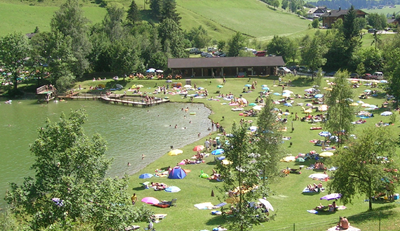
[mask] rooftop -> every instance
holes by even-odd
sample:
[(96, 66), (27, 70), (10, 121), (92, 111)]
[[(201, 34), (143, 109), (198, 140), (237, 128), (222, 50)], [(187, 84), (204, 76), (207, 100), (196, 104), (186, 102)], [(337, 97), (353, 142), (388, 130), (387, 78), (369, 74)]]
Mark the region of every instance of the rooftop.
[(272, 56), (270, 57), (228, 57), (206, 58), (172, 58), (168, 59), (168, 68), (203, 68), (207, 67), (211, 68), (224, 67), (241, 67), (264, 66), (284, 66), (285, 64), (281, 56)]

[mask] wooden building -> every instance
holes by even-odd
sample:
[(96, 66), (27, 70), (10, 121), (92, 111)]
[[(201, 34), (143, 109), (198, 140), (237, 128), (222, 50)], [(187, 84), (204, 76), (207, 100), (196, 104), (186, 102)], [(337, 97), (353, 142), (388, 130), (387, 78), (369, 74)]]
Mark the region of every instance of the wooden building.
[(273, 75), (277, 75), (277, 71), (278, 67), (286, 65), (285, 64), (281, 56), (271, 56), (267, 57), (227, 57), (205, 58), (172, 58), (168, 59), (168, 66), (172, 71), (172, 75), (180, 75), (183, 77), (210, 77), (225, 76), (230, 77), (234, 76), (239, 77), (260, 75), (262, 76)]
[[(340, 7), (339, 10), (328, 10), (327, 12), (320, 16), (322, 18), (323, 22), (323, 26), (324, 26), (327, 28), (331, 28), (334, 23), (339, 19), (345, 20), (344, 19), (345, 16), (348, 12), (348, 10), (342, 10)], [(368, 14), (367, 13), (361, 10), (355, 9), (355, 10), (357, 17), (359, 17), (366, 18), (364, 17)]]

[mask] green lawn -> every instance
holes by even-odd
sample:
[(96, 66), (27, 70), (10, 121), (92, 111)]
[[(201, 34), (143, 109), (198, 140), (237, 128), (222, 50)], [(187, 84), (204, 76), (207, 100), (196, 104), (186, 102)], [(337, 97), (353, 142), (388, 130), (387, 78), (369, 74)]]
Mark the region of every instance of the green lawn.
[[(151, 207), (155, 213), (163, 213), (168, 214), (167, 218), (160, 223), (154, 225), (157, 230), (194, 230), (211, 229), (224, 223), (221, 217), (210, 215), (211, 210), (198, 210), (193, 205), (198, 203), (209, 202), (216, 204), (220, 203), (219, 197), (223, 195), (218, 189), (221, 184), (199, 178), (201, 169), (210, 175), (215, 164), (212, 156), (207, 158), (205, 163), (196, 165), (187, 165), (183, 168), (192, 170), (184, 180), (173, 180), (165, 178), (155, 178), (144, 180), (138, 179), (138, 175), (144, 173), (153, 173), (157, 169), (169, 166), (174, 166), (183, 159), (189, 158), (196, 153), (192, 152), (193, 147), (204, 143), (204, 138), (181, 149), (185, 152), (178, 156), (171, 156), (165, 155), (131, 177), (130, 184), (131, 192), (135, 192), (140, 199), (147, 196), (152, 196), (162, 200), (170, 200), (177, 197), (177, 207), (163, 209)], [(291, 174), (286, 177), (279, 178), (276, 182), (271, 182), (271, 192), (268, 199), (274, 207), (277, 215), (274, 221), (264, 223), (254, 230), (293, 230), (294, 223), (297, 230), (325, 230), (335, 224), (340, 216), (348, 216), (351, 223), (362, 230), (368, 230), (373, 231), (378, 230), (380, 217), (381, 219), (381, 230), (399, 230), (399, 217), (400, 209), (398, 201), (394, 203), (373, 203), (374, 212), (367, 212), (368, 204), (363, 196), (354, 199), (354, 204), (348, 204), (346, 209), (335, 213), (317, 214), (310, 214), (305, 210), (312, 209), (321, 202), (326, 205), (330, 202), (319, 200), (320, 197), (327, 194), (327, 192), (316, 195), (302, 195), (301, 192), (306, 185), (315, 182), (307, 177), (316, 171), (303, 169), (301, 174)], [(301, 153), (306, 153), (312, 150), (321, 151), (320, 147), (314, 146), (309, 140), (321, 138), (318, 130), (310, 130), (310, 126), (324, 126), (319, 124), (314, 125), (304, 122), (294, 121), (295, 130), (292, 134), (290, 127), (291, 117), (289, 117), (288, 130), (284, 135), (292, 137), (293, 144), (290, 148), (288, 140), (283, 145), (286, 153), (294, 155)], [(212, 110), (211, 119), (227, 128), (228, 134), (233, 121), (237, 122), (242, 118), (238, 112), (231, 111), (232, 107), (223, 103), (228, 101), (219, 101), (203, 99), (195, 99), (194, 103), (203, 103)], [(281, 92), (281, 87), (272, 85), (277, 81), (277, 77), (252, 78), (258, 82), (258, 88), (252, 92), (242, 95), (252, 103), (257, 96), (262, 84), (266, 84), (275, 92)], [(147, 189), (143, 189), (140, 184), (148, 180), (181, 187), (182, 191), (174, 194)], [(220, 91), (225, 94), (231, 92), (237, 96), (241, 93), (244, 85), (249, 83), (247, 78), (227, 78), (227, 82)], [(222, 83), (222, 79), (192, 79), (192, 83), (207, 88), (210, 93), (210, 97), (216, 98), (217, 85)], [(313, 85), (309, 79), (303, 78), (292, 79), (294, 86), (287, 88), (295, 93), (304, 94), (304, 89), (308, 88)], [(366, 127), (373, 126), (379, 121), (389, 122), (389, 117), (380, 116), (381, 110), (374, 111), (375, 117), (368, 119), (366, 124), (356, 125), (356, 134)], [(135, 80), (121, 83), (128, 88), (134, 83), (153, 88), (155, 84), (162, 85), (167, 84), (163, 81), (147, 80)], [(280, 109), (304, 115), (300, 106), (288, 107), (281, 105), (275, 105)], [(383, 92), (379, 97), (362, 100), (367, 103), (379, 105), (383, 102)], [(358, 101), (358, 95), (368, 88), (363, 86), (354, 90), (354, 99)], [(189, 102), (178, 95), (169, 97), (173, 102)], [(298, 168), (297, 164), (292, 163), (280, 163), (281, 170), (287, 167)], [(307, 103), (311, 100), (296, 99), (294, 103)], [(91, 80), (80, 84), (86, 87), (94, 84)], [(196, 111), (196, 104), (192, 105), (188, 112)], [(207, 137), (221, 136), (214, 132)], [(216, 197), (210, 197), (213, 190)], [(141, 206), (143, 202), (138, 202), (136, 206)], [(279, 96), (271, 96), (275, 99), (279, 99)], [(245, 120), (257, 120), (252, 117)], [(305, 162), (306, 166), (313, 162)], [(142, 227), (147, 224), (139, 223)], [(396, 161), (400, 161), (397, 156)]]
[[(0, 36), (3, 36), (7, 34), (15, 31), (24, 33), (24, 34), (33, 32), (37, 25), (41, 31), (50, 31), (50, 22), (53, 16), (54, 12), (58, 10), (60, 7), (52, 6), (31, 6), (23, 4), (13, 4), (0, 2), (0, 9), (2, 9), (0, 16)], [(98, 23), (102, 21), (106, 12), (105, 8), (95, 7), (83, 7), (84, 12), (86, 17), (92, 21), (92, 23)]]

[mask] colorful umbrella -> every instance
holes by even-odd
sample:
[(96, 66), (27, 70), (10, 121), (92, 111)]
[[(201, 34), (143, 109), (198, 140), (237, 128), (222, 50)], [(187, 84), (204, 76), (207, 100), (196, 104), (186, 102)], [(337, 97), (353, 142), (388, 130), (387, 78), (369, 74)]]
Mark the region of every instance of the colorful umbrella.
[(224, 149), (217, 149), (213, 151), (210, 153), (213, 155), (219, 155), (224, 153)]
[(178, 149), (173, 149), (175, 150), (171, 150), (168, 154), (170, 156), (175, 156), (183, 153), (183, 151)]
[(139, 177), (139, 179), (145, 179), (153, 177), (153, 174), (147, 173), (143, 174), (142, 173)]
[(157, 204), (161, 202), (157, 199), (153, 197), (146, 197), (141, 200), (141, 201), (147, 204)]
[(274, 209), (272, 205), (271, 206), (270, 202), (264, 199), (259, 199), (259, 203), (260, 202), (269, 210), (274, 211)]
[(332, 193), (334, 194), (329, 194), (320, 198), (320, 200), (329, 200), (327, 201), (331, 200), (341, 199), (339, 198), (341, 198), (341, 194), (339, 193)]
[(205, 147), (202, 145), (198, 145), (194, 147), (193, 150), (194, 151), (202, 151)]
[(165, 189), (166, 192), (172, 192), (172, 193), (181, 191), (181, 189), (179, 187), (175, 186), (171, 186)]

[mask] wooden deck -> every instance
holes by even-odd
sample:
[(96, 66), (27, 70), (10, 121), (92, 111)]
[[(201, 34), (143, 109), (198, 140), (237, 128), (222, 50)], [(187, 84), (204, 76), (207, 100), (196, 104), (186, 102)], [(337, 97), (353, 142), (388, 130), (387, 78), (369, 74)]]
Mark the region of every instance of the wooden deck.
[(112, 94), (108, 95), (100, 94), (83, 94), (74, 93), (70, 94), (64, 95), (59, 95), (58, 98), (61, 99), (70, 99), (75, 100), (73, 99), (80, 100), (78, 99), (89, 100), (100, 100), (107, 103), (119, 104), (126, 105), (139, 106), (146, 107), (160, 104), (170, 102), (170, 100), (168, 99), (164, 99), (158, 98), (149, 102), (142, 101), (141, 99), (138, 100), (132, 97), (129, 97), (123, 94)]

